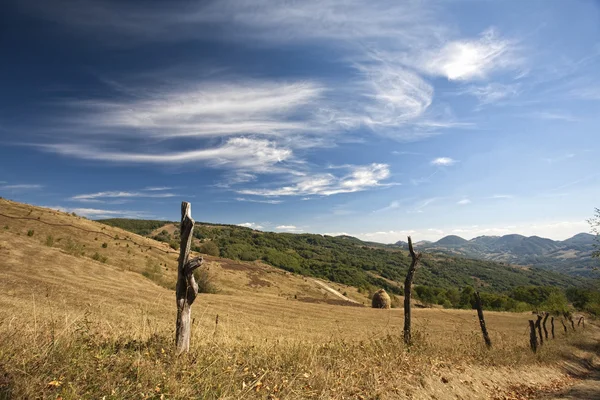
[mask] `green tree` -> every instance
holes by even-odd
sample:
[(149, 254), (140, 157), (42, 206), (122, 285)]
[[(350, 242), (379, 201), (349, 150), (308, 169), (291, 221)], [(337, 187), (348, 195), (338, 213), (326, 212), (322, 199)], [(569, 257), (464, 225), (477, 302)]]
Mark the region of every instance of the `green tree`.
[(596, 235), (596, 246), (595, 244), (596, 250), (593, 254), (594, 257), (600, 258), (600, 208), (595, 208), (594, 216), (588, 220), (588, 224), (589, 223), (591, 228), (591, 232)]

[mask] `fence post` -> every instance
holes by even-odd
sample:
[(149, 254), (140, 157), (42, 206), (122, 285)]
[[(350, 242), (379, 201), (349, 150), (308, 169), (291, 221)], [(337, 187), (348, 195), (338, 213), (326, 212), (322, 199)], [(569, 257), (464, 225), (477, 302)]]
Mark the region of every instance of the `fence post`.
[(410, 345), (411, 341), (411, 301), (412, 283), (416, 267), (421, 257), (421, 253), (416, 254), (414, 251), (411, 237), (408, 235), (408, 242), (409, 250), (412, 260), (404, 284), (404, 331), (403, 329), (404, 337), (404, 341), (406, 345)]
[(573, 316), (569, 316), (569, 320), (571, 324), (573, 331), (575, 331), (575, 328), (574, 321), (572, 317)]
[(535, 354), (537, 351), (537, 340), (535, 324), (533, 320), (529, 320), (530, 334), (530, 345), (531, 349)]
[(492, 344), (486, 328), (484, 317), (483, 313), (482, 304), (479, 292), (475, 292), (476, 306), (480, 325), (485, 343), (488, 348), (492, 348)]
[(555, 338), (554, 323), (554, 317), (551, 317), (551, 334), (553, 339)]
[(577, 327), (578, 325), (579, 327), (580, 323), (584, 322), (583, 323), (582, 328), (585, 328), (585, 321), (584, 316), (581, 316), (578, 321)]
[(544, 318), (542, 322), (542, 326), (544, 331), (545, 339), (548, 340), (548, 332), (546, 327), (546, 323), (550, 313), (546, 312)]
[(563, 326), (565, 335), (567, 335), (568, 334), (567, 327), (565, 324), (563, 319), (560, 320), (562, 325)]
[(541, 323), (542, 317), (538, 315), (537, 320), (535, 323), (535, 327), (537, 328), (539, 334), (540, 340), (540, 346), (543, 345), (543, 339), (541, 327)]

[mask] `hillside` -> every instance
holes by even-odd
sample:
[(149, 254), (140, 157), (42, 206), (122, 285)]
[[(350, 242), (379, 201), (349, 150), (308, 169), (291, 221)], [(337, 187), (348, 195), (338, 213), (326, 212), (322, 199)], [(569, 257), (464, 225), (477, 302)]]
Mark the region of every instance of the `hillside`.
[[(0, 199), (0, 346), (0, 398), (144, 398), (148, 399), (227, 398), (358, 398), (405, 399), (456, 398), (513, 398), (519, 393), (528, 394), (556, 390), (571, 384), (560, 363), (583, 349), (593, 349), (594, 324), (550, 342), (536, 356), (528, 350), (528, 338), (522, 334), (531, 313), (486, 312), (486, 319), (494, 347), (488, 350), (482, 345), (476, 313), (470, 310), (413, 309), (414, 346), (409, 350), (401, 343), (402, 310), (376, 310), (365, 307), (341, 307), (313, 280), (257, 262), (239, 262), (208, 256), (207, 268), (220, 290), (217, 294), (201, 294), (194, 304), (191, 352), (187, 358), (174, 355), (175, 296), (168, 287), (174, 277), (177, 253), (166, 244), (73, 215)], [(358, 301), (365, 296), (352, 287), (332, 285)]]
[[(467, 240), (454, 235), (444, 237), (436, 242), (419, 242), (419, 247), (424, 251), (441, 254), (465, 257), (540, 268), (576, 276), (591, 277), (598, 277), (598, 273), (593, 268), (600, 266), (599, 262), (591, 257), (596, 242), (593, 234), (581, 233), (563, 241), (556, 241), (536, 236), (527, 237), (514, 234), (502, 236), (482, 236)], [(406, 248), (404, 243), (396, 243), (399, 248)]]
[[(195, 249), (213, 255), (241, 261), (259, 261), (297, 274), (316, 277), (368, 290), (370, 286), (383, 287), (392, 292), (400, 293), (410, 259), (407, 252), (398, 249), (377, 247), (375, 243), (364, 242), (349, 236), (336, 237), (313, 234), (301, 234), (262, 232), (239, 226), (197, 223), (194, 233), (196, 240)], [(448, 289), (467, 286), (482, 286), (486, 291), (503, 292), (520, 285), (537, 285), (565, 287), (585, 284), (581, 279), (533, 268), (519, 268), (492, 261), (475, 260), (436, 254), (425, 254), (414, 283)], [(155, 230), (150, 236), (168, 243), (176, 243), (177, 224), (171, 223)], [(148, 221), (112, 219), (98, 222), (125, 227), (141, 232), (146, 229)]]

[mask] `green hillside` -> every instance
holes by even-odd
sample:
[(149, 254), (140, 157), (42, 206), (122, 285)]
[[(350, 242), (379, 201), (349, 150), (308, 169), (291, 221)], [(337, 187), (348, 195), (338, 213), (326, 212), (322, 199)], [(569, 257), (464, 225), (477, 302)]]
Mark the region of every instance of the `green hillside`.
[[(312, 234), (299, 234), (263, 232), (237, 226), (197, 223), (194, 233), (196, 250), (202, 252), (236, 260), (251, 261), (260, 260), (274, 266), (299, 274), (323, 278), (336, 282), (366, 288), (373, 286), (383, 287), (392, 292), (400, 293), (410, 260), (407, 252), (401, 249), (374, 247), (374, 243), (363, 242), (358, 239), (345, 236), (335, 237)], [(415, 284), (448, 289), (467, 286), (481, 287), (490, 292), (506, 292), (517, 286), (533, 285), (552, 286), (564, 288), (585, 285), (585, 280), (535, 268), (522, 269), (491, 261), (468, 259), (437, 254), (425, 254), (415, 279)], [(148, 221), (111, 219), (100, 222), (130, 230), (137, 233), (147, 231), (150, 225)], [(167, 242), (176, 239), (164, 231), (155, 238)]]

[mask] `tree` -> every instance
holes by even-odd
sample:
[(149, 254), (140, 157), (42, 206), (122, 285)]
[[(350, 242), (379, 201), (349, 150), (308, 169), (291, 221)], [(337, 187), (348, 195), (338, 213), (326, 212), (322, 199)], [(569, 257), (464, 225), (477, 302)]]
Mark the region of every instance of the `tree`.
[(595, 245), (596, 249), (593, 254), (594, 257), (600, 258), (600, 208), (595, 208), (595, 212), (593, 217), (588, 220), (588, 224), (589, 223), (591, 228), (591, 232), (596, 235), (596, 240), (597, 244)]

